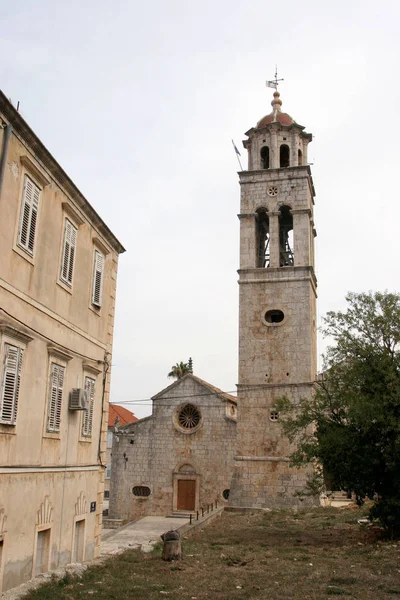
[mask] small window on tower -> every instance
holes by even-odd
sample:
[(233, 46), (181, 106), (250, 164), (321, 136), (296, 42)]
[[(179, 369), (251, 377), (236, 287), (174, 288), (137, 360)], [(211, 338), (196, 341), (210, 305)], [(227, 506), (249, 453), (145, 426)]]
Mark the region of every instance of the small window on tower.
[(281, 323), (284, 319), (284, 313), (280, 310), (274, 309), (276, 310), (270, 310), (266, 312), (264, 317), (266, 322), (269, 323)]
[(270, 420), (276, 422), (274, 421), (278, 421), (279, 417), (279, 412), (274, 409), (273, 408), (270, 412)]
[(291, 166), (290, 165), (290, 155), (289, 146), (286, 144), (282, 144), (280, 147), (280, 167), (282, 168)]
[(261, 165), (262, 169), (269, 169), (269, 148), (268, 146), (264, 146), (261, 150), (260, 154), (261, 156)]
[(257, 209), (256, 216), (256, 247), (257, 251), (256, 264), (256, 268), (264, 268), (269, 267), (270, 261), (270, 242), (269, 219), (267, 208)]

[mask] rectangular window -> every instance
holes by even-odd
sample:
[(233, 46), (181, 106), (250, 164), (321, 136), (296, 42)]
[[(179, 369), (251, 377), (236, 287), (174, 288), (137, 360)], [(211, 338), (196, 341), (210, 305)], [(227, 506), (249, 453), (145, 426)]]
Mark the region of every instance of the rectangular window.
[(94, 255), (94, 268), (93, 279), (92, 302), (96, 307), (101, 307), (102, 299), (103, 278), (104, 268), (104, 257), (99, 251), (95, 250)]
[(61, 413), (64, 377), (66, 368), (55, 363), (51, 363), (50, 380), (49, 400), (47, 424), (47, 431), (52, 432), (59, 432), (60, 430)]
[(62, 281), (70, 286), (72, 285), (73, 274), (75, 254), (77, 234), (77, 230), (71, 222), (67, 219), (65, 219), (64, 235), (61, 267), (60, 278)]
[(72, 562), (83, 562), (84, 558), (84, 546), (85, 524), (85, 520), (83, 519), (75, 522), (75, 532), (73, 554), (73, 558)]
[(84, 411), (82, 425), (82, 436), (88, 437), (92, 437), (92, 430), (93, 414), (94, 406), (95, 384), (95, 380), (89, 377), (85, 377), (85, 389), (87, 393), (88, 401), (88, 410)]
[(36, 553), (35, 570), (35, 575), (46, 572), (49, 568), (50, 537), (50, 529), (46, 529), (37, 533)]
[(18, 245), (20, 246), (31, 255), (33, 255), (35, 243), (35, 239), (40, 195), (40, 190), (29, 177), (25, 176), (24, 186), (22, 199), (21, 214), (18, 236)]
[(4, 345), (3, 366), (1, 386), (0, 407), (0, 423), (5, 424), (12, 425), (16, 424), (19, 391), (22, 363), (23, 350), (16, 346), (6, 343)]
[(108, 479), (110, 479), (111, 475), (111, 464), (107, 464), (106, 467), (106, 472), (105, 477)]

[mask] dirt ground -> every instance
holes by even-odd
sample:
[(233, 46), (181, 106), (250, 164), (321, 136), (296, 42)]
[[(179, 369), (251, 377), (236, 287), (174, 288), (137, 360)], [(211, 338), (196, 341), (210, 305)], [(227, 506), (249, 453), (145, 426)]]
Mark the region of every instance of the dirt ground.
[(400, 541), (386, 540), (377, 526), (361, 525), (356, 521), (365, 515), (356, 507), (338, 509), (319, 508), (304, 512), (277, 511), (251, 514), (225, 513), (205, 528), (182, 540), (183, 562), (169, 563), (160, 560), (161, 547), (157, 547), (152, 554), (146, 555), (138, 551), (128, 551), (112, 558), (102, 565), (88, 568), (81, 579), (66, 578), (45, 585), (25, 596), (25, 600), (76, 600), (92, 598), (103, 600), (149, 600), (167, 598), (174, 600), (234, 600), (238, 599), (259, 600), (322, 600), (337, 596), (361, 600), (400, 599)]

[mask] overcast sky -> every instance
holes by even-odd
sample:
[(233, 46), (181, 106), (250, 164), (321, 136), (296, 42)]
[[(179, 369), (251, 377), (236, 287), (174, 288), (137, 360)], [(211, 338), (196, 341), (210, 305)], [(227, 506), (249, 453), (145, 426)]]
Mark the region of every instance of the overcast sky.
[[(231, 142), (232, 137), (246, 158), (241, 143), (247, 130), (271, 110), (272, 90), (265, 88), (265, 80), (273, 78), (276, 63), (284, 81), (280, 87), (283, 109), (315, 136), (309, 150), (316, 190), (316, 248), (319, 291), (318, 316), (343, 307), (346, 291), (384, 290), (399, 291), (400, 216), (399, 171), (400, 40), (399, 31), (400, 3), (393, 1), (300, 1), (174, 0), (68, 0), (22, 0), (12, 3), (0, 1), (0, 88), (15, 102), (20, 101), (20, 112), (127, 249), (119, 267), (111, 400), (117, 403), (147, 399), (170, 383), (166, 376), (173, 363), (193, 357), (195, 374), (226, 391), (236, 390), (237, 366), (239, 201), (238, 166)], [(150, 412), (150, 404), (123, 404), (142, 417)]]

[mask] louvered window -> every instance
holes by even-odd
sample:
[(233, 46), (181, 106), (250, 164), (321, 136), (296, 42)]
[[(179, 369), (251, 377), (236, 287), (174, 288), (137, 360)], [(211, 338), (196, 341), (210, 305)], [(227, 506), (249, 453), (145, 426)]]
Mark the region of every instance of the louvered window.
[(72, 285), (73, 274), (75, 255), (77, 232), (77, 230), (67, 218), (65, 221), (64, 235), (62, 260), (60, 276), (61, 280), (69, 285)]
[(65, 371), (65, 367), (62, 366), (55, 363), (51, 363), (50, 377), (49, 404), (48, 408), (47, 429), (50, 432), (59, 432), (60, 430), (61, 415), (62, 403), (63, 387)]
[(16, 423), (18, 401), (20, 382), (22, 363), (23, 350), (16, 346), (6, 343), (4, 346), (3, 369), (1, 387), (0, 416), (0, 423), (12, 425)]
[(87, 393), (88, 401), (88, 410), (84, 411), (82, 425), (82, 436), (91, 437), (92, 435), (93, 412), (94, 408), (95, 382), (95, 380), (89, 377), (85, 377), (85, 389)]
[(23, 195), (22, 200), (21, 215), (18, 239), (18, 244), (31, 255), (33, 255), (35, 243), (35, 239), (37, 223), (40, 194), (40, 190), (29, 177), (25, 176)]
[(101, 307), (102, 301), (103, 275), (104, 277), (104, 256), (99, 252), (95, 249), (94, 256), (94, 270), (93, 279), (92, 302), (96, 307)]

